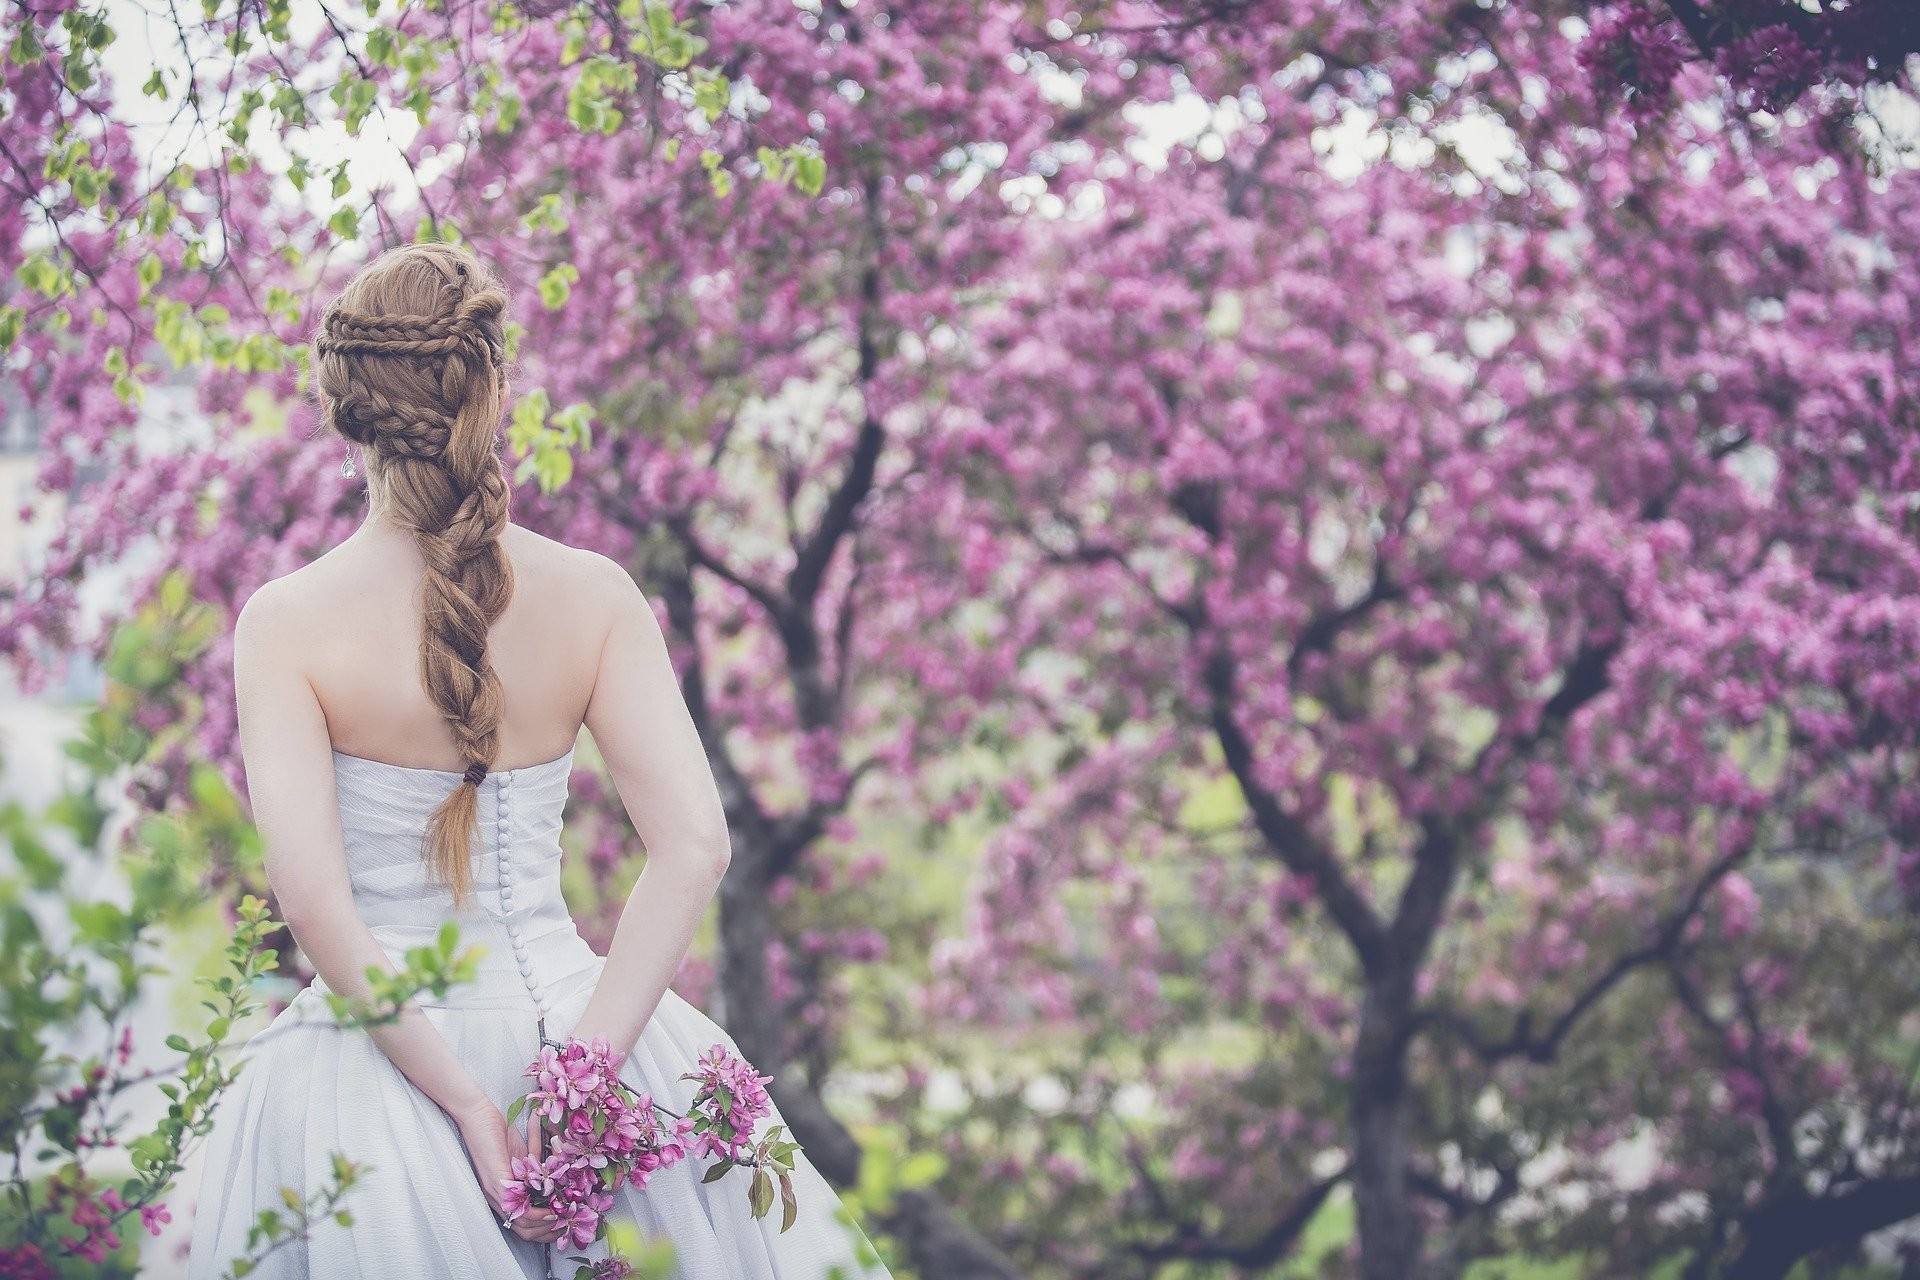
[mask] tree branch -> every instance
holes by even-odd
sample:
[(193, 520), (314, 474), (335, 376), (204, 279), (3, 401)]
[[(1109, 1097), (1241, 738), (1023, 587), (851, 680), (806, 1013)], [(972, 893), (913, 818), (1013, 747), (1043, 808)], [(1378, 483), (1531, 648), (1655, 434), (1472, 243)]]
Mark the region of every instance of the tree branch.
[[(838, 543), (851, 527), (859, 504), (872, 488), (877, 462), (885, 440), (885, 431), (871, 409), (871, 396), (865, 396), (867, 404), (847, 468), (828, 501), (817, 526), (796, 550), (796, 560), (787, 582), (788, 596), (798, 611), (807, 613)], [(861, 274), (857, 338), (857, 382), (865, 394), (876, 374), (879, 357), (876, 331), (880, 313), (880, 270), (876, 260), (881, 232), (879, 216), (880, 190), (877, 178), (869, 174), (864, 183), (867, 216), (873, 245)]]
[(682, 569), (665, 574), (660, 591), (666, 604), (671, 630), (686, 647), (690, 657), (681, 676), (682, 693), (714, 770), (730, 821), (745, 823), (763, 831), (769, 827), (769, 817), (754, 793), (751, 782), (732, 759), (724, 728), (718, 724), (708, 701), (704, 679), (704, 652), (699, 640), (695, 597), (691, 577)]
[(667, 519), (666, 526), (683, 548), (690, 563), (705, 569), (742, 590), (757, 603), (777, 622), (791, 610), (791, 603), (771, 588), (725, 562), (707, 548), (692, 528), (690, 516), (684, 513)]
[(1744, 1242), (1732, 1264), (1723, 1272), (1727, 1280), (1782, 1280), (1800, 1260), (1833, 1246), (1853, 1242), (1870, 1233), (1920, 1215), (1920, 1174), (1863, 1179), (1814, 1198), (1797, 1188), (1790, 1197), (1769, 1197), (1740, 1219)]
[(1386, 930), (1375, 910), (1343, 872), (1333, 852), (1320, 842), (1306, 825), (1288, 811), (1256, 777), (1253, 748), (1234, 715), (1235, 670), (1232, 658), (1219, 647), (1206, 664), (1205, 679), (1210, 696), (1210, 720), (1228, 767), (1238, 783), (1267, 847), (1289, 868), (1311, 879), (1322, 902), (1356, 951), (1366, 971), (1373, 973), (1385, 958)]
[(1147, 1262), (1159, 1263), (1186, 1260), (1208, 1260), (1224, 1262), (1246, 1270), (1265, 1269), (1284, 1259), (1295, 1247), (1303, 1233), (1333, 1190), (1348, 1178), (1351, 1165), (1345, 1161), (1337, 1171), (1310, 1185), (1290, 1202), (1273, 1223), (1248, 1242), (1228, 1242), (1186, 1223), (1181, 1224), (1176, 1234), (1162, 1241), (1133, 1243), (1129, 1251)]
[(1541, 1064), (1554, 1061), (1561, 1045), (1576, 1024), (1615, 987), (1634, 971), (1676, 955), (1687, 924), (1698, 914), (1712, 888), (1752, 852), (1749, 840), (1717, 859), (1676, 910), (1658, 928), (1653, 941), (1622, 954), (1598, 976), (1538, 1036), (1534, 1032), (1535, 1016), (1531, 1009), (1522, 1009), (1516, 1016), (1512, 1031), (1499, 1040), (1488, 1040), (1468, 1016), (1446, 1006), (1428, 1005), (1415, 1013), (1413, 1033), (1432, 1025), (1445, 1026), (1488, 1064), (1519, 1056)]
[(1380, 605), (1400, 598), (1403, 592), (1399, 585), (1391, 581), (1383, 558), (1377, 557), (1372, 582), (1366, 594), (1348, 606), (1315, 616), (1303, 629), (1288, 656), (1287, 667), (1290, 676), (1297, 677), (1306, 657), (1314, 653), (1329, 653), (1334, 642), (1345, 629), (1362, 619)]

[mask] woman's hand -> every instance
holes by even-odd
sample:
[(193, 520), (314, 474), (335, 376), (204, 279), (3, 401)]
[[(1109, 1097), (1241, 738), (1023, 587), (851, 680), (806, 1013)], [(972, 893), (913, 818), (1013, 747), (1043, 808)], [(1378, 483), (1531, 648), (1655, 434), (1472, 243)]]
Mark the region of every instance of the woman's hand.
[[(506, 1218), (501, 1196), (503, 1184), (511, 1179), (510, 1161), (515, 1157), (532, 1154), (537, 1158), (542, 1153), (529, 1147), (525, 1137), (507, 1123), (501, 1111), (489, 1102), (454, 1117), (473, 1168), (497, 1222)], [(530, 1208), (511, 1224), (501, 1223), (525, 1240), (544, 1245), (560, 1240), (561, 1228), (558, 1218), (550, 1209), (536, 1206)]]

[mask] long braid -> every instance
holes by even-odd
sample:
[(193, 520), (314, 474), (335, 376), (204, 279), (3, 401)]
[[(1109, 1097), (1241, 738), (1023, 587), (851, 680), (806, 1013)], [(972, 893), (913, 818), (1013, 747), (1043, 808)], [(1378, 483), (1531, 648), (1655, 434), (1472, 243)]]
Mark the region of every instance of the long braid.
[(508, 296), (468, 250), (455, 246), (422, 243), (390, 249), (364, 268), (325, 312), (314, 349), (326, 425), (374, 452), (394, 522), (412, 532), (425, 562), (420, 670), (425, 690), (445, 717), (469, 766), (462, 780), (429, 819), (423, 855), (431, 872), (462, 904), (468, 896), (479, 781), (495, 762), (504, 703), (503, 688), (487, 657), (487, 635), (513, 595), (513, 573), (499, 540), (509, 518), (510, 490), (498, 449), (498, 427), (508, 397), (503, 323)]

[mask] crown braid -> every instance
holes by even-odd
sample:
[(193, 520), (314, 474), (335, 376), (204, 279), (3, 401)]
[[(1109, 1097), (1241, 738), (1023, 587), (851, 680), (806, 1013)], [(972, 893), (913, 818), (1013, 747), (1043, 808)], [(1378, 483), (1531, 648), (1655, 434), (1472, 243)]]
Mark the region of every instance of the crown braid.
[(421, 242), (388, 250), (363, 269), (326, 310), (313, 345), (325, 425), (371, 450), (380, 470), (393, 520), (413, 534), (424, 561), (421, 675), (425, 690), (444, 716), (469, 766), (428, 823), (423, 855), (430, 869), (461, 904), (469, 892), (479, 783), (495, 761), (504, 700), (502, 686), (487, 657), (487, 634), (512, 597), (512, 572), (499, 540), (509, 518), (509, 487), (498, 449), (498, 427), (507, 397), (504, 315), (508, 295), (466, 248)]

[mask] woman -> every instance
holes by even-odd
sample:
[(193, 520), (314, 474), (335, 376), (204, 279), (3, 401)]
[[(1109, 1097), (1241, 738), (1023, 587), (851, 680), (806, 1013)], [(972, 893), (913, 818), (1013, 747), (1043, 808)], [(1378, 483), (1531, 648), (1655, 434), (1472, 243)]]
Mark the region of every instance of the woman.
[[(329, 554), (257, 590), (236, 620), (234, 663), (240, 739), (251, 803), (277, 905), (318, 976), (247, 1048), (244, 1069), (214, 1115), (191, 1245), (190, 1275), (213, 1278), (260, 1245), (247, 1237), (261, 1213), (326, 1187), (336, 1152), (364, 1168), (343, 1203), (352, 1224), (321, 1218), (307, 1236), (266, 1252), (255, 1277), (541, 1277), (574, 1273), (553, 1212), (506, 1213), (501, 1188), (529, 1139), (504, 1117), (542, 1040), (607, 1038), (628, 1084), (683, 1114), (696, 1086), (680, 1078), (710, 1046), (734, 1041), (668, 987), (729, 862), (729, 839), (719, 795), (650, 606), (617, 563), (512, 525), (497, 433), (509, 393), (502, 325), (507, 296), (468, 250), (415, 243), (381, 254), (327, 308), (313, 351), (326, 422), (365, 458), (371, 510), (361, 527)], [(619, 1194), (613, 1212), (674, 1245), (678, 1275), (692, 1280), (886, 1275), (802, 1151), (793, 1170), (800, 1220), (783, 1234), (779, 1211), (751, 1217), (744, 1171), (703, 1184), (708, 1161), (689, 1156)], [(576, 734), (586, 725), (649, 855), (603, 960), (577, 934), (559, 891), (560, 831)], [(334, 1025), (323, 994), (368, 998), (366, 971), (433, 939), (446, 919), (485, 951), (478, 980), (408, 1004), (398, 1020), (359, 1031)]]

